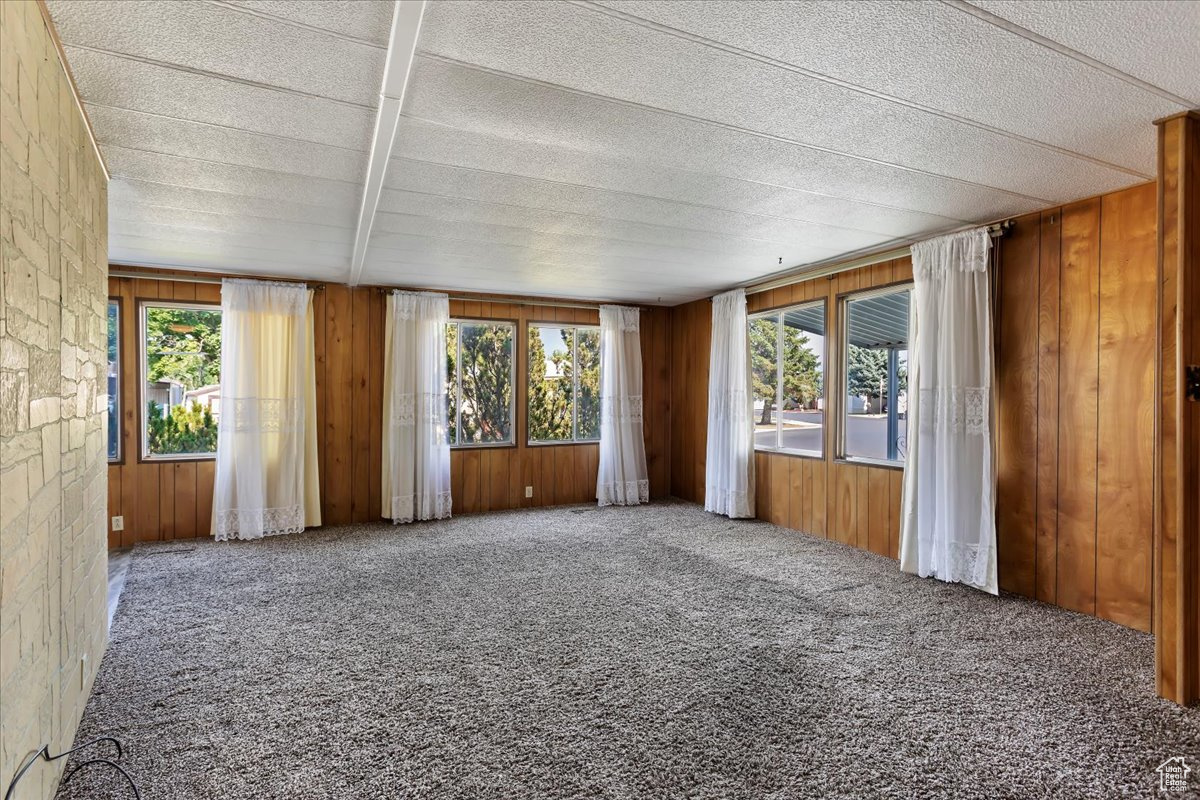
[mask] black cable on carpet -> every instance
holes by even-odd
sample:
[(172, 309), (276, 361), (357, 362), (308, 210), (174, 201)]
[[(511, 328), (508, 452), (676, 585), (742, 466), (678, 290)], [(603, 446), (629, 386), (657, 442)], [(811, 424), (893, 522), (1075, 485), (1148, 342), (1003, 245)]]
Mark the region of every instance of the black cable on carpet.
[(122, 747), (119, 741), (112, 737), (100, 737), (57, 755), (50, 755), (48, 743), (29, 757), (17, 771), (4, 796), (4, 800), (10, 800), (19, 782), (32, 766), (40, 759), (46, 762), (52, 762), (63, 758), (102, 742), (111, 742), (116, 748), (116, 759), (94, 758), (83, 761), (63, 777), (60, 785), (67, 785), (74, 776), (84, 768), (93, 765), (106, 765), (112, 767), (124, 777), (133, 793), (134, 800), (140, 800), (140, 793), (135, 782), (125, 769), (117, 763), (122, 758)]

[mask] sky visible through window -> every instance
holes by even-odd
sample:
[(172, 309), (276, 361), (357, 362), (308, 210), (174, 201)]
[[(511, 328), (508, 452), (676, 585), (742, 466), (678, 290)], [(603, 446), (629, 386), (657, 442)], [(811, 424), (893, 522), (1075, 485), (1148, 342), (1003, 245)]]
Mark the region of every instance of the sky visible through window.
[(538, 331), (543, 343), (545, 351), (546, 377), (551, 378), (562, 377), (562, 373), (551, 357), (556, 353), (567, 353), (567, 346), (561, 334), (562, 328), (539, 327)]

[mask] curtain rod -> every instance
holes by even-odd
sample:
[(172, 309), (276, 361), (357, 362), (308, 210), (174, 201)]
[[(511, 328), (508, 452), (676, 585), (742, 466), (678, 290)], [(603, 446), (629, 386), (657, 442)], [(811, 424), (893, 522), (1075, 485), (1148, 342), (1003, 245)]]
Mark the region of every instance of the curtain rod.
[[(590, 310), (598, 310), (600, 306), (608, 303), (581, 301), (568, 301), (538, 300), (526, 298), (516, 298), (499, 295), (456, 295), (451, 293), (441, 292), (448, 294), (448, 299), (466, 302), (489, 302), (531, 306), (563, 308), (574, 308)], [(381, 287), (374, 287), (379, 292), (383, 294), (389, 294), (395, 291), (439, 291), (426, 289), (415, 290), (398, 287)], [(662, 308), (666, 306), (650, 306), (633, 303), (612, 303), (612, 304), (645, 309)]]
[[(521, 305), (597, 310), (601, 303), (543, 301), (492, 295), (481, 295), (471, 296), (450, 294), (448, 299), (470, 302), (497, 302)], [(221, 284), (223, 278), (217, 277), (164, 275), (156, 276), (138, 272), (124, 270), (109, 270), (109, 277), (151, 280), (162, 280), (176, 282), (204, 284)], [(398, 289), (386, 287), (374, 287), (377, 292), (387, 294)], [(325, 289), (326, 283), (309, 284), (310, 289), (317, 291)], [(278, 280), (273, 278), (267, 278), (263, 280)], [(241, 276), (228, 276), (236, 279)], [(290, 282), (303, 283), (303, 281), (291, 281)]]
[[(159, 276), (145, 273), (110, 269), (107, 277), (114, 278), (122, 278), (165, 281), (200, 284), (222, 284), (223, 277), (186, 276), (166, 275)], [(231, 275), (230, 278), (248, 280), (262, 280), (304, 284), (309, 288), (315, 291), (325, 290), (325, 283), (309, 284), (305, 281), (301, 281), (277, 278), (265, 278), (249, 276), (235, 276)]]
[[(597, 310), (602, 303), (570, 302), (558, 302), (547, 300), (537, 300), (522, 298), (515, 298), (493, 295), (458, 295), (446, 293), (449, 300), (468, 302), (487, 302), (544, 307), (573, 308), (591, 310)], [(376, 291), (386, 295), (396, 291), (415, 291), (396, 287), (376, 287)], [(422, 291), (434, 291), (432, 290), (418, 290)]]
[[(901, 247), (865, 255), (848, 261), (820, 262), (813, 266), (793, 270), (763, 282), (745, 286), (747, 296), (753, 295), (799, 282), (832, 275), (845, 271), (873, 265), (911, 254), (911, 244)], [(1002, 237), (1015, 223), (1011, 218), (985, 226), (993, 239)]]

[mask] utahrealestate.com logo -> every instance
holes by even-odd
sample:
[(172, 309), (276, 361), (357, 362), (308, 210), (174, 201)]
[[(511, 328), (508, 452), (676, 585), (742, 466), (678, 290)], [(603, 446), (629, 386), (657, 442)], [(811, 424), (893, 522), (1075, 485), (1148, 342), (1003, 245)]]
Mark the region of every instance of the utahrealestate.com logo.
[(1156, 768), (1160, 778), (1160, 791), (1186, 791), (1188, 784), (1188, 776), (1192, 769), (1187, 763), (1183, 756), (1176, 756), (1167, 760)]

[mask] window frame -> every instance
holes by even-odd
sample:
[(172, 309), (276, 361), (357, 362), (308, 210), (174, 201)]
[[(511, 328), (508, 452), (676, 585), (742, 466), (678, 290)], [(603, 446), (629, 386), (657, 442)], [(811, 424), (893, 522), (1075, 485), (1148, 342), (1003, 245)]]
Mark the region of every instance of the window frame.
[[(509, 412), (510, 426), (510, 440), (503, 442), (486, 442), (450, 443), (451, 450), (489, 449), (517, 448), (517, 362), (519, 358), (519, 349), (517, 333), (518, 320), (510, 319), (494, 319), (470, 317), (450, 317), (448, 325), (472, 324), (494, 326), (506, 326), (512, 329), (512, 360), (510, 364), (510, 385), (512, 389)], [(462, 389), (461, 374), (461, 364), (462, 340), (461, 331), (456, 337), (454, 388), (455, 388), (455, 411), (454, 428), (456, 439), (461, 431)]]
[[(578, 338), (573, 339), (572, 356), (572, 439), (538, 441), (532, 439), (529, 424), (529, 401), (531, 373), (529, 366), (528, 343), (525, 348), (525, 371), (526, 447), (590, 445), (598, 444), (600, 440), (599, 431), (595, 438), (582, 439), (578, 438), (578, 410), (579, 388), (578, 351)], [(561, 330), (590, 330), (600, 334), (601, 329), (599, 324), (588, 324), (547, 320), (529, 320), (526, 324), (526, 341), (531, 328), (553, 328)]]
[(835, 433), (835, 462), (890, 469), (904, 470), (908, 457), (901, 460), (883, 459), (864, 456), (846, 455), (846, 429), (847, 425), (846, 384), (848, 373), (849, 345), (848, 340), (849, 302), (904, 291), (909, 291), (910, 305), (910, 326), (912, 297), (915, 284), (912, 279), (888, 283), (867, 289), (857, 290), (840, 293), (836, 296), (838, 313), (837, 320), (838, 353), (837, 366), (837, 415)]
[(107, 308), (116, 306), (116, 336), (115, 379), (114, 394), (110, 396), (113, 403), (117, 429), (116, 442), (116, 455), (107, 457), (107, 465), (118, 466), (125, 465), (125, 452), (122, 393), (124, 385), (124, 370), (125, 362), (123, 350), (124, 316), (123, 300), (120, 296), (109, 295), (106, 310), (106, 351), (107, 349)]
[[(147, 324), (147, 308), (170, 308), (201, 311), (222, 311), (222, 304), (199, 301), (178, 301), (139, 297), (136, 301), (138, 321), (138, 340), (136, 344), (138, 363), (139, 434), (138, 463), (177, 463), (215, 461), (217, 455), (215, 451), (211, 453), (188, 453), (155, 455), (148, 452), (147, 417), (147, 405), (146, 390), (148, 383)], [(223, 318), (222, 313), (222, 342), (224, 341)]]
[[(796, 448), (759, 446), (756, 436), (753, 443), (753, 451), (773, 454), (824, 461), (827, 448), (827, 431), (829, 423), (829, 396), (828, 392), (829, 380), (829, 310), (827, 298), (818, 298), (813, 300), (767, 309), (757, 312), (747, 314), (747, 336), (749, 336), (749, 327), (753, 320), (774, 317), (780, 319), (785, 312), (804, 308), (821, 307), (824, 320), (825, 332), (821, 349), (822, 407), (823, 418), (821, 436), (821, 451), (815, 451)], [(777, 323), (776, 358), (776, 403), (778, 408), (776, 426), (777, 441), (781, 434), (782, 422), (782, 400), (784, 365), (781, 356), (783, 337), (783, 325)]]

